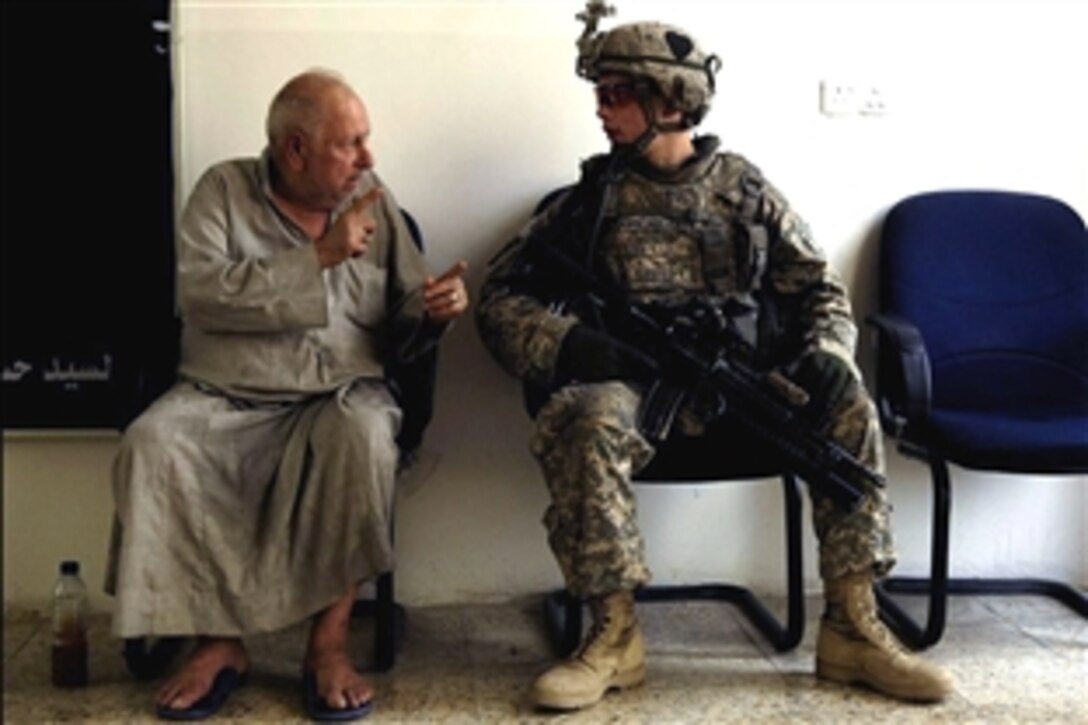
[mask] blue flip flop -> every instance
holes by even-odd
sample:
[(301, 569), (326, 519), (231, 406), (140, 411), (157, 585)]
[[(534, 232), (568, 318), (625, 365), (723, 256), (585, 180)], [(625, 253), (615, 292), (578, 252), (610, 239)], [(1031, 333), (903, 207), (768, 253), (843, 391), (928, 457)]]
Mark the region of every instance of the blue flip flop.
[(224, 667), (217, 673), (210, 689), (204, 696), (186, 708), (172, 708), (165, 705), (157, 705), (156, 712), (159, 717), (167, 720), (184, 721), (199, 720), (207, 718), (218, 712), (227, 701), (232, 693), (246, 683), (247, 673), (239, 671), (233, 667)]
[(333, 707), (319, 694), (315, 673), (310, 670), (303, 670), (303, 706), (307, 717), (314, 721), (321, 722), (340, 722), (356, 720), (363, 718), (370, 714), (373, 708), (373, 702), (370, 700), (356, 707), (340, 708)]

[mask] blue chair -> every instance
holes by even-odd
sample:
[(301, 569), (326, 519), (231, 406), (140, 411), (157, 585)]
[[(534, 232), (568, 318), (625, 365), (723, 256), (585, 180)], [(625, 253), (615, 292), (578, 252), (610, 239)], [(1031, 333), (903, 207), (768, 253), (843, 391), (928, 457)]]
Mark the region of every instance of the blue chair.
[[(877, 402), (883, 428), (903, 453), (929, 464), (934, 492), (930, 574), (928, 578), (891, 577), (877, 592), (886, 622), (910, 645), (919, 649), (936, 643), (943, 634), (948, 593), (1031, 593), (1054, 597), (1088, 618), (1088, 599), (1072, 585), (1045, 579), (949, 579), (950, 463), (969, 469), (1017, 474), (1082, 474), (1088, 472), (1088, 233), (1081, 217), (1065, 203), (1045, 196), (1004, 191), (958, 190), (918, 194), (900, 201), (888, 212), (882, 230), (879, 267), (880, 311), (868, 320), (877, 329)], [(888, 592), (928, 594), (927, 622), (922, 627), (888, 596)]]

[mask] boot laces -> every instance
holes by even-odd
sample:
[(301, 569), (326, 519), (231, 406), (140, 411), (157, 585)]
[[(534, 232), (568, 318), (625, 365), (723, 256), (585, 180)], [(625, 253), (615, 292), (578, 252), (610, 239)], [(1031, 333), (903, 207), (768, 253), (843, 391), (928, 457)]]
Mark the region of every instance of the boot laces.
[(581, 659), (598, 641), (611, 624), (612, 618), (611, 614), (603, 602), (595, 601), (591, 603), (591, 608), (593, 615), (593, 620), (589, 631), (576, 652), (575, 657)]
[(868, 584), (864, 584), (864, 589), (860, 584), (854, 595), (847, 598), (847, 610), (849, 614), (849, 618), (858, 632), (866, 639), (874, 644), (887, 649), (897, 654), (906, 655), (906, 651), (901, 643), (879, 618), (875, 602)]

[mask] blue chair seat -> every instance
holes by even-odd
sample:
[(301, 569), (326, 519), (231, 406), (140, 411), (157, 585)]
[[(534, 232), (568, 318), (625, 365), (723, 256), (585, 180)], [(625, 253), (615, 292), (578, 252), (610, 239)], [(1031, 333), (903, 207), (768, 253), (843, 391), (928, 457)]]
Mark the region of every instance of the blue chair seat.
[(972, 469), (1048, 473), (1078, 472), (1088, 468), (1088, 415), (1074, 415), (1039, 417), (996, 416), (992, 414), (960, 410), (930, 410), (931, 444), (936, 448), (954, 453), (948, 460)]

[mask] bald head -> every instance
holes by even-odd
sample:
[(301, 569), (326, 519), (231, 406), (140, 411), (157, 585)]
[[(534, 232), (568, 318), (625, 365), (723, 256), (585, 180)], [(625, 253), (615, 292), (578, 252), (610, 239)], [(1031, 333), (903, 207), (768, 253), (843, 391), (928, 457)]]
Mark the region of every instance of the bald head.
[(274, 192), (284, 199), (309, 211), (326, 212), (335, 209), (355, 192), (364, 173), (372, 168), (374, 160), (369, 148), (370, 124), (366, 109), (359, 97), (341, 77), (329, 71), (317, 70), (306, 72), (291, 79), (276, 95), (269, 108), (267, 127), (271, 166), (271, 181)]
[(273, 99), (269, 108), (266, 125), (269, 146), (274, 150), (278, 150), (294, 134), (300, 133), (312, 137), (319, 134), (327, 117), (330, 101), (336, 98), (357, 97), (350, 86), (335, 72), (324, 70), (310, 70), (290, 79)]

